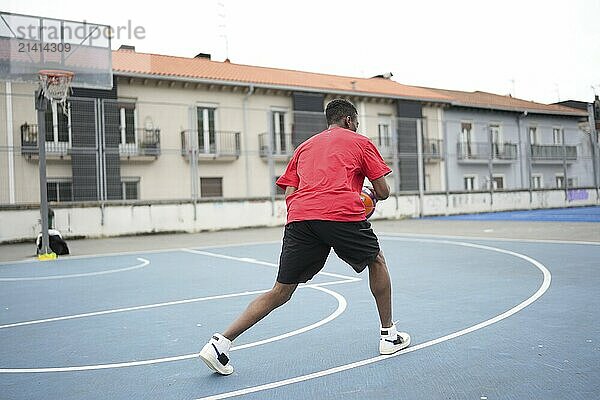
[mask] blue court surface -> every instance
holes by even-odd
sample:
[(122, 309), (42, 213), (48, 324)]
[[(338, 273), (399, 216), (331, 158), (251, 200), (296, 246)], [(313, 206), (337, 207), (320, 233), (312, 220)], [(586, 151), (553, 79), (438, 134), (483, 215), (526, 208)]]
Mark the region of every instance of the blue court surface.
[(394, 313), (400, 328), (412, 334), (413, 345), (392, 357), (378, 355), (379, 324), (366, 273), (357, 275), (332, 253), (322, 274), (298, 289), (291, 301), (237, 339), (230, 355), (236, 372), (227, 378), (211, 373), (196, 355), (213, 332), (221, 331), (245, 308), (249, 301), (273, 285), (280, 246), (279, 242), (83, 257), (66, 257), (54, 262), (21, 262), (0, 264), (0, 399), (217, 399), (235, 397), (250, 399), (588, 399), (600, 398), (600, 273), (600, 245), (589, 242), (466, 239), (380, 234), (381, 244), (386, 255), (394, 287)]
[(456, 215), (432, 217), (428, 217), (425, 219), (454, 220), (482, 220), (491, 221), (495, 220), (500, 221), (535, 221), (558, 222), (600, 222), (600, 206), (593, 206), (591, 207), (575, 207), (556, 209), (545, 209), (521, 211), (514, 211)]

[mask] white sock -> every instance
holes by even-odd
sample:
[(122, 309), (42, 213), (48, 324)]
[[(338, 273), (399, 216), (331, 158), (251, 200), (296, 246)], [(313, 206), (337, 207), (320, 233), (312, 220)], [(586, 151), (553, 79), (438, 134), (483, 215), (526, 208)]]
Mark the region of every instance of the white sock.
[(387, 338), (394, 338), (394, 340), (397, 336), (397, 331), (395, 323), (393, 323), (391, 327), (385, 328), (381, 327), (381, 336)]
[(222, 335), (218, 333), (215, 333), (212, 338), (212, 340), (219, 351), (220, 352), (228, 354), (231, 346), (231, 341)]

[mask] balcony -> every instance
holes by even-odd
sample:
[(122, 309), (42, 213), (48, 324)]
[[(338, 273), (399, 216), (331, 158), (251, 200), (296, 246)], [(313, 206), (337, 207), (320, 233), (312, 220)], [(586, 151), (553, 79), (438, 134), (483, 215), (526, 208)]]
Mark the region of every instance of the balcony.
[(438, 162), (443, 160), (442, 149), (443, 144), (443, 140), (439, 139), (423, 139), (423, 154), (425, 162)]
[(463, 142), (457, 142), (457, 159), (462, 162), (485, 163), (489, 161), (491, 154), (491, 158), (494, 163), (509, 163), (515, 161), (517, 158), (517, 145), (510, 143), (496, 143), (478, 142), (467, 143)]
[[(443, 160), (442, 150), (443, 140), (437, 139), (424, 139), (422, 144), (423, 148), (423, 158), (425, 163), (435, 163)], [(391, 138), (387, 137), (380, 138), (370, 138), (377, 148), (384, 159), (384, 160), (391, 161), (394, 156), (394, 151)], [(414, 157), (416, 157), (415, 153)]]
[(391, 161), (393, 158), (394, 154), (392, 142), (392, 138), (388, 136), (382, 136), (380, 137), (371, 137), (369, 138), (377, 148), (384, 160)]
[[(279, 133), (274, 135), (273, 142), (271, 145), (271, 154), (275, 162), (287, 162), (293, 154), (294, 150), (292, 143), (292, 138), (291, 134), (285, 133)], [(268, 160), (269, 150), (268, 141), (269, 133), (261, 133), (258, 138), (259, 140), (259, 155), (264, 160)]]
[(569, 164), (577, 160), (577, 146), (550, 145), (530, 145), (532, 162), (537, 163), (562, 163), (564, 158)]
[(198, 130), (185, 130), (181, 132), (181, 154), (189, 160), (194, 153), (200, 161), (233, 161), (238, 159), (241, 153), (240, 138), (240, 132), (224, 131), (219, 131), (207, 132), (198, 134)]
[(160, 129), (137, 129), (135, 132), (135, 142), (129, 143), (123, 143), (119, 144), (119, 152), (121, 160), (156, 160), (161, 153), (160, 140)]
[[(26, 123), (21, 126), (21, 154), (29, 158), (39, 158), (38, 132), (38, 124), (26, 124)], [(47, 159), (70, 159), (71, 149), (71, 145), (69, 141), (53, 141), (46, 140), (45, 145), (46, 155)]]

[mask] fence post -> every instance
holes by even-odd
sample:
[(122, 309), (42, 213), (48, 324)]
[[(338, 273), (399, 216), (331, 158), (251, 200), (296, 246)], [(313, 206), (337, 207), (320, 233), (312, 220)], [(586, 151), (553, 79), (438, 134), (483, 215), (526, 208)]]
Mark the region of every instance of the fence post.
[(488, 132), (488, 140), (489, 144), (488, 149), (489, 152), (488, 157), (488, 167), (489, 179), (490, 201), (490, 210), (494, 211), (493, 210), (494, 196), (494, 190), (493, 167), (494, 145), (494, 140), (491, 125), (487, 124), (486, 128)]
[(600, 166), (599, 162), (600, 158), (599, 146), (598, 133), (596, 129), (596, 125), (594, 111), (594, 103), (589, 103), (587, 107), (588, 115), (588, 119), (590, 126), (590, 140), (592, 149), (592, 159), (594, 179), (594, 185), (596, 192), (597, 197), (597, 201), (600, 200), (599, 176), (600, 170)]
[(187, 132), (187, 139), (186, 137), (186, 133), (184, 133), (184, 142), (187, 141), (187, 145), (189, 146), (190, 166), (191, 192), (193, 208), (194, 221), (197, 221), (197, 211), (198, 189), (199, 180), (198, 175), (198, 130), (194, 128), (194, 119), (196, 111), (194, 107), (190, 106), (188, 110), (188, 124), (189, 128)]
[(14, 205), (16, 201), (15, 196), (15, 173), (14, 152), (13, 121), (12, 90), (12, 83), (8, 80), (5, 84), (6, 92), (6, 124), (7, 136), (8, 158), (8, 179), (9, 203)]
[(449, 173), (448, 168), (449, 170), (449, 155), (451, 154), (449, 150), (448, 136), (447, 127), (447, 121), (442, 121), (442, 125), (444, 157), (443, 156), (444, 168), (445, 191), (446, 197), (446, 215), (448, 214), (449, 200)]
[(563, 165), (564, 187), (565, 197), (565, 201), (568, 201), (568, 190), (569, 188), (567, 174), (566, 148), (564, 129), (561, 129), (561, 139), (562, 145)]
[(393, 179), (393, 190), (395, 198), (396, 204), (396, 211), (399, 210), (399, 201), (398, 197), (400, 189), (400, 173), (398, 148), (399, 122), (397, 118), (392, 118), (392, 157)]
[(424, 202), (424, 181), (423, 172), (424, 168), (423, 155), (423, 119), (421, 118), (416, 119), (417, 141), (417, 158), (418, 180), (419, 209), (419, 214), (421, 218), (424, 214), (423, 210)]
[(50, 253), (49, 248), (48, 219), (47, 181), (46, 178), (46, 162), (45, 139), (46, 130), (45, 121), (45, 115), (48, 105), (48, 101), (39, 89), (36, 93), (36, 106), (38, 121), (38, 136), (39, 158), (39, 172), (40, 194), (40, 211), (42, 230), (42, 235), (41, 248), (38, 254), (44, 255)]

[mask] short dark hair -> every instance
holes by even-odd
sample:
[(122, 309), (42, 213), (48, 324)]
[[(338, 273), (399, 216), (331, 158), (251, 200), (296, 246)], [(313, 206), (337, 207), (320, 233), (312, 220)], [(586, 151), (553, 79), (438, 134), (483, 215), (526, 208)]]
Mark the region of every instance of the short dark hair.
[(350, 101), (343, 99), (335, 99), (327, 104), (325, 114), (326, 114), (327, 124), (330, 125), (339, 122), (343, 118), (350, 116), (354, 118), (358, 113), (354, 105)]

